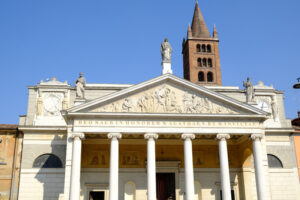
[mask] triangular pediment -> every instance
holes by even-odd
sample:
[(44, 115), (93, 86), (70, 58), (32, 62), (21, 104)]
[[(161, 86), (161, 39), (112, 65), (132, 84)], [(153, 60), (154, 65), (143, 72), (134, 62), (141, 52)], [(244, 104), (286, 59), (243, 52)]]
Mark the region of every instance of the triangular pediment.
[(232, 115), (263, 115), (267, 114), (252, 106), (240, 102), (236, 100), (203, 87), (194, 84), (190, 82), (172, 75), (168, 74), (156, 78), (130, 87), (106, 96), (91, 101), (69, 109), (68, 112), (93, 113), (161, 113), (168, 114), (172, 113), (179, 114), (209, 114)]

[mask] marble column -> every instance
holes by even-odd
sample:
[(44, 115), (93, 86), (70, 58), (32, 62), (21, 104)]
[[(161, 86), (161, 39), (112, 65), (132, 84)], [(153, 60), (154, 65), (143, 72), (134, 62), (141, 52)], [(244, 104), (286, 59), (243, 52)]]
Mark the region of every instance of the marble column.
[(192, 142), (193, 139), (195, 139), (195, 135), (193, 134), (182, 134), (181, 137), (184, 141), (184, 156), (185, 174), (185, 200), (194, 200), (194, 178), (193, 161)]
[(251, 137), (253, 144), (254, 163), (255, 165), (255, 174), (256, 180), (257, 194), (258, 200), (265, 200), (265, 188), (264, 171), (262, 159), (262, 155), (261, 144), (262, 135), (260, 134), (252, 134)]
[(118, 183), (119, 175), (119, 142), (118, 140), (122, 137), (121, 133), (109, 133), (108, 136), (109, 139), (111, 139), (110, 158), (110, 170), (109, 189), (109, 200), (118, 200), (119, 192), (118, 194), (119, 181)]
[(82, 139), (84, 139), (84, 134), (82, 133), (73, 133), (71, 137), (72, 137), (73, 141), (72, 159), (71, 178), (70, 196), (70, 200), (79, 200), (80, 196), (80, 183), (81, 163), (81, 155), (82, 143)]
[(146, 133), (144, 136), (147, 141), (147, 185), (148, 189), (147, 194), (147, 200), (156, 200), (156, 167), (155, 148), (155, 141), (158, 137), (158, 134), (152, 133)]
[(230, 135), (228, 134), (217, 134), (216, 139), (219, 140), (219, 152), (220, 168), (221, 180), (222, 198), (224, 200), (231, 200), (231, 195), (230, 176), (229, 166), (228, 157), (227, 144), (226, 140), (230, 138)]

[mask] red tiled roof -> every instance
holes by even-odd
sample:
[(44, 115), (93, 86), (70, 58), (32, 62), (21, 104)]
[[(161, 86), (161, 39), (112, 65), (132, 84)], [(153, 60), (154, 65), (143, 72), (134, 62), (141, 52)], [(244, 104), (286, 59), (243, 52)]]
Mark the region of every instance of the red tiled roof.
[(11, 129), (9, 130), (16, 129), (18, 128), (18, 125), (16, 124), (0, 124), (0, 130)]

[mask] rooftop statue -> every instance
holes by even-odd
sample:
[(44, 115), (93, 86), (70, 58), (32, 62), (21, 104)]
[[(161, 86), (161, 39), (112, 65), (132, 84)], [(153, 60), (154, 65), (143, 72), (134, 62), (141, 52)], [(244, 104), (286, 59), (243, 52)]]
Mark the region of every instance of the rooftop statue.
[(76, 81), (76, 98), (84, 98), (84, 92), (86, 84), (86, 81), (84, 77), (83, 78), (83, 73), (80, 73), (79, 77)]
[(254, 88), (252, 82), (251, 82), (249, 77), (248, 76), (246, 83), (244, 80), (243, 85), (245, 88), (246, 96), (246, 100), (247, 104), (249, 102), (253, 102), (254, 100), (255, 93), (254, 92)]
[(166, 37), (163, 43), (162, 41), (161, 47), (162, 63), (171, 63), (171, 54), (173, 51), (171, 47), (170, 43), (169, 43), (167, 38)]

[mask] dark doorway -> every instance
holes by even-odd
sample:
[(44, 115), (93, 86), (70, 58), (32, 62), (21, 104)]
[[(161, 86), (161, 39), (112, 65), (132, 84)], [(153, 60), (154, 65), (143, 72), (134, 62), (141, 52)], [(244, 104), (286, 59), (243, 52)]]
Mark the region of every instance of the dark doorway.
[[(231, 199), (234, 200), (235, 200), (235, 195), (234, 190), (231, 190)], [(220, 200), (222, 200), (222, 190), (220, 190)]]
[(89, 195), (89, 200), (104, 200), (104, 191), (91, 191)]
[(176, 200), (175, 189), (175, 173), (158, 173), (156, 174), (157, 190), (157, 200)]

